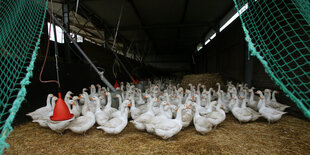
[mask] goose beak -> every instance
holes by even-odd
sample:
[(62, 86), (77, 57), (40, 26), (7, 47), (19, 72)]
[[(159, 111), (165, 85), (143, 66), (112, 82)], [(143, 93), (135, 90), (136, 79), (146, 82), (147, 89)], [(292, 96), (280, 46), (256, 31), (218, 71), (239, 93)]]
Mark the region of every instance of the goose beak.
[(132, 106), (131, 102), (129, 105), (128, 103), (128, 107), (131, 107)]
[(93, 98), (92, 96), (90, 99), (91, 101), (95, 99)]
[(185, 107), (188, 109), (190, 109), (190, 107), (188, 106)]

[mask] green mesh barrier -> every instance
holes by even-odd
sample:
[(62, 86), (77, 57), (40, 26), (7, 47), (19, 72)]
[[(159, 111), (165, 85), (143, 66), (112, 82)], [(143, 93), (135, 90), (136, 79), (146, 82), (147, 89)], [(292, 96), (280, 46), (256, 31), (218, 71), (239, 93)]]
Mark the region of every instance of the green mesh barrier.
[(248, 5), (248, 9), (239, 16), (242, 22), (242, 26), (245, 33), (245, 38), (248, 43), (249, 51), (252, 56), (256, 56), (263, 65), (266, 71), (271, 78), (286, 94), (292, 101), (296, 103), (299, 108), (307, 118), (310, 118), (310, 64), (310, 25), (310, 4), (308, 0), (234, 0), (235, 6), (240, 14), (243, 6)]
[(34, 67), (34, 64), (39, 46), (40, 38), (43, 28), (47, 4), (47, 0), (0, 0), (0, 56), (1, 58), (0, 65), (0, 129), (1, 133), (0, 138), (0, 154), (2, 154), (4, 149), (10, 146), (4, 141), (8, 135), (13, 129), (11, 124), (24, 99), (26, 94), (26, 90), (25, 86), (30, 83), (29, 78), (32, 77), (32, 71)]

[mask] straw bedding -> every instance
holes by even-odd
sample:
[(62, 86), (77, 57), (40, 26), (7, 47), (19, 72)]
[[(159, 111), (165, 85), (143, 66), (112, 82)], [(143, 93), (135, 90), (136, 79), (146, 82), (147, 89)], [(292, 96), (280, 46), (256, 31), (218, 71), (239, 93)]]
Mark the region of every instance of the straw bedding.
[(21, 125), (15, 126), (14, 130), (10, 135), (7, 140), (10, 145), (10, 149), (5, 150), (5, 154), (121, 154), (198, 154), (310, 154), (310, 122), (286, 115), (278, 122), (270, 125), (262, 118), (255, 122), (241, 124), (230, 114), (228, 114), (226, 120), (215, 129), (206, 135), (201, 135), (196, 132), (194, 126), (190, 126), (173, 137), (169, 140), (162, 140), (154, 135), (136, 130), (133, 125), (129, 123), (122, 133), (118, 135), (109, 135), (100, 130), (93, 128), (87, 132), (85, 136), (76, 134), (66, 130), (63, 135), (58, 134), (47, 128), (41, 128), (38, 124), (30, 122)]
[(222, 87), (225, 86), (225, 85), (221, 76), (219, 73), (206, 73), (204, 74), (194, 74), (186, 75), (184, 76), (180, 85), (181, 87), (185, 88), (189, 88), (188, 84), (190, 83), (196, 86), (200, 83), (206, 86), (207, 90), (208, 89), (212, 87), (214, 88), (215, 87), (217, 88), (216, 84), (217, 82), (221, 84)]

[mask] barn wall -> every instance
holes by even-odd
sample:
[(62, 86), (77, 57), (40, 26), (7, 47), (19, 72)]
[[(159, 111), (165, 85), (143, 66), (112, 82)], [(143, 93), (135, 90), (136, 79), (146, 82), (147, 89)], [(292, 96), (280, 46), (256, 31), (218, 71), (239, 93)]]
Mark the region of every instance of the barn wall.
[[(226, 80), (232, 80), (240, 82), (245, 81), (245, 68), (247, 57), (247, 53), (248, 49), (247, 44), (244, 39), (244, 34), (242, 29), (240, 20), (235, 21), (220, 33), (217, 33), (217, 36), (207, 45), (200, 51), (196, 54), (195, 58), (197, 62), (195, 66), (195, 73), (212, 73), (219, 72), (223, 75)], [(277, 89), (273, 82), (265, 72), (263, 67), (259, 61), (254, 57), (253, 68), (253, 78), (252, 83), (257, 87)]]
[[(245, 82), (245, 66), (247, 58), (247, 53), (248, 49), (246, 41), (244, 39), (244, 34), (242, 29), (240, 20), (236, 20), (223, 31), (217, 34), (214, 40), (213, 40), (206, 46), (202, 50), (197, 53), (195, 57), (196, 61), (195, 68), (195, 73), (211, 73), (218, 72), (223, 75), (224, 80), (232, 80), (236, 82)], [(288, 113), (297, 117), (305, 119), (305, 118), (294, 102), (293, 102), (287, 97), (286, 97), (284, 92), (280, 91), (280, 89), (271, 79), (267, 73), (266, 74), (263, 66), (256, 57), (253, 57), (253, 64), (252, 85), (258, 90), (263, 90), (267, 88), (274, 90), (278, 90), (281, 92), (277, 96), (277, 100), (281, 103), (287, 104), (291, 106)]]

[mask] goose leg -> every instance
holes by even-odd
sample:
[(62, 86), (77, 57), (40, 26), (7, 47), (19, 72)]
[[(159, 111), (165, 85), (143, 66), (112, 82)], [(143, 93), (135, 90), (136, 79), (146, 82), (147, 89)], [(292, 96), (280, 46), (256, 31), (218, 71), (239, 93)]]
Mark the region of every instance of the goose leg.
[(214, 129), (216, 129), (217, 125), (216, 126), (215, 124)]

